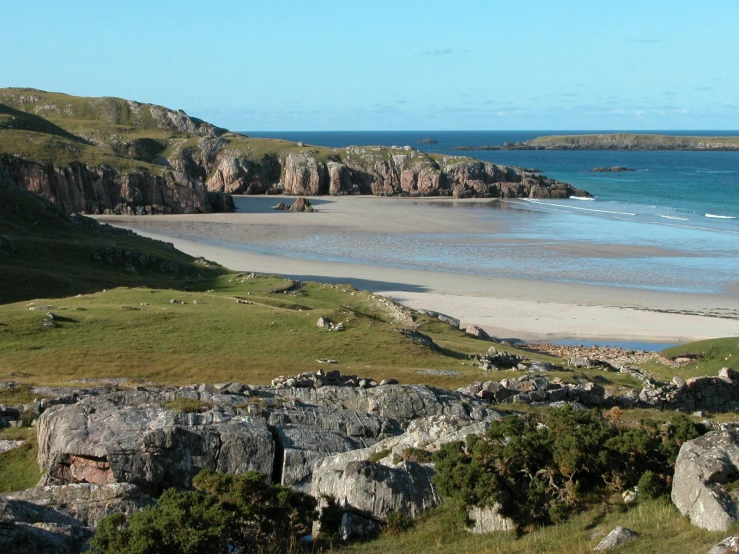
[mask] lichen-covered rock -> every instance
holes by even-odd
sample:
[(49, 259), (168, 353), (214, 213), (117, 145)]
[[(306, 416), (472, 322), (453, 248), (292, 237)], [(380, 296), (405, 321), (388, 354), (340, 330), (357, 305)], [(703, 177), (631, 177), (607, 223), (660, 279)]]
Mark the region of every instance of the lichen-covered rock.
[(468, 518), (475, 523), (467, 531), (476, 534), (482, 534), (503, 531), (511, 531), (516, 529), (516, 524), (509, 518), (504, 517), (500, 514), (501, 504), (496, 504), (490, 507), (474, 507), (468, 511)]
[(36, 523), (32, 524), (14, 521), (0, 521), (0, 552), (14, 553), (19, 552), (26, 552), (36, 554), (77, 554), (82, 551), (92, 534), (90, 530), (82, 527), (62, 525), (51, 523)]
[(736, 480), (739, 475), (739, 432), (731, 430), (711, 432), (682, 445), (676, 462), (671, 495), (672, 500), (682, 514), (689, 517), (693, 525), (712, 531), (726, 531), (737, 519), (737, 500), (722, 485)]
[(282, 453), (282, 463), (280, 481), (283, 486), (289, 486), (302, 491), (309, 492), (314, 465), (328, 455), (363, 448), (373, 444), (375, 440), (359, 437), (353, 438), (341, 433), (304, 425), (289, 425), (275, 428), (275, 437), (278, 442), (278, 447)]
[(609, 533), (594, 549), (594, 551), (607, 551), (614, 550), (624, 543), (629, 542), (638, 537), (637, 533), (629, 529), (622, 526), (618, 526)]
[(39, 449), (39, 464), (43, 474), (41, 483), (45, 485), (85, 482), (97, 484), (120, 482), (134, 483), (147, 493), (156, 494), (169, 487), (188, 487), (193, 477), (202, 469), (242, 474), (253, 469), (271, 476), (274, 456), (274, 443), (263, 417), (232, 416), (213, 410), (203, 413), (181, 413), (170, 411), (157, 404), (120, 405), (108, 398), (89, 397), (77, 404), (54, 406), (45, 411), (40, 418), (38, 427)]
[(73, 524), (94, 528), (104, 517), (119, 512), (129, 514), (155, 502), (152, 498), (143, 494), (139, 488), (129, 483), (117, 483), (105, 485), (95, 485), (87, 483), (75, 483), (70, 485), (38, 487), (18, 492), (0, 495), (0, 519), (9, 519), (33, 523), (43, 522), (67, 525)]
[(707, 554), (733, 554), (739, 551), (739, 537), (733, 536), (726, 538), (709, 550)]
[(392, 467), (369, 461), (353, 461), (340, 468), (328, 466), (317, 466), (314, 472), (312, 488), (314, 496), (322, 494), (333, 497), (338, 506), (372, 515), (376, 519), (382, 519), (392, 512), (400, 513), (415, 519), (424, 511), (439, 504), (440, 498), (432, 481), (434, 470), (427, 465), (404, 461)]
[(380, 525), (373, 519), (364, 517), (352, 512), (345, 512), (342, 516), (339, 529), (339, 536), (343, 541), (348, 541), (371, 538), (379, 534), (380, 530)]

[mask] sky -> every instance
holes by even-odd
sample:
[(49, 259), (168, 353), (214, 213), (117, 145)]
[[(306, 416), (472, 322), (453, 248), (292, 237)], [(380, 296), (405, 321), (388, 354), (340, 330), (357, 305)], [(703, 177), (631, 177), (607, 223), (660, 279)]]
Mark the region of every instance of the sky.
[(30, 87), (85, 96), (114, 96), (168, 106), (236, 131), (355, 130), (739, 130), (739, 43), (736, 39), (739, 10), (738, 0), (645, 0), (593, 1), (565, 0), (446, 1), (360, 0), (264, 1), (0, 0), (0, 87)]

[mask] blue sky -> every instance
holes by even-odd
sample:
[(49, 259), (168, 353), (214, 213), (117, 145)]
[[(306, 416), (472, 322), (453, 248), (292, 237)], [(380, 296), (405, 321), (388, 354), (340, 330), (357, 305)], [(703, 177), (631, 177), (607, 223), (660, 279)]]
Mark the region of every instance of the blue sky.
[(739, 43), (736, 39), (739, 7), (737, 0), (545, 1), (280, 1), (58, 1), (0, 0), (0, 86), (25, 86), (86, 96), (117, 96), (174, 107), (234, 130), (520, 130), (583, 129), (739, 129)]

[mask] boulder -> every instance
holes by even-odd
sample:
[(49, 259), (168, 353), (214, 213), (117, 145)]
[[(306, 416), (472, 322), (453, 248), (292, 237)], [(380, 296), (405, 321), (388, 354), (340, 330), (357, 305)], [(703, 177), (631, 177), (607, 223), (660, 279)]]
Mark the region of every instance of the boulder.
[(412, 518), (418, 517), (422, 512), (439, 504), (440, 498), (432, 481), (434, 470), (428, 465), (404, 461), (392, 467), (369, 461), (352, 461), (342, 467), (320, 464), (314, 469), (312, 489), (315, 496), (323, 495), (332, 496), (339, 507), (372, 515), (373, 519), (382, 520), (393, 511)]
[(352, 512), (345, 512), (342, 516), (339, 529), (339, 536), (342, 540), (347, 541), (372, 538), (379, 534), (380, 530), (380, 525), (373, 519), (367, 518)]
[(371, 439), (361, 438), (352, 438), (338, 432), (304, 425), (289, 425), (284, 427), (276, 427), (275, 432), (275, 437), (278, 443), (278, 447), (282, 454), (282, 464), (279, 484), (309, 493), (314, 465), (328, 455), (367, 447), (375, 442)]
[(594, 551), (608, 551), (616, 549), (622, 544), (633, 540), (638, 537), (638, 533), (622, 526), (618, 526), (607, 535), (594, 549)]
[(482, 340), (491, 341), (493, 340), (487, 332), (483, 329), (476, 325), (473, 325), (466, 327), (465, 332)]
[(145, 494), (135, 485), (128, 483), (117, 483), (106, 485), (97, 485), (86, 483), (75, 483), (70, 485), (38, 487), (18, 492), (0, 495), (0, 518), (18, 520), (28, 523), (54, 523), (62, 525), (78, 525), (93, 528), (106, 516), (119, 512), (130, 514), (153, 503), (153, 499)]
[(55, 524), (51, 523), (36, 523), (32, 524), (15, 521), (0, 521), (0, 552), (14, 553), (19, 552), (32, 552), (36, 554), (77, 554), (82, 551), (92, 534), (91, 530), (81, 527)]
[(682, 445), (676, 462), (671, 495), (672, 500), (682, 514), (689, 517), (693, 525), (712, 531), (726, 531), (737, 519), (737, 505), (735, 497), (722, 486), (739, 478), (739, 433), (735, 430), (722, 430), (709, 433)]
[(707, 554), (733, 554), (739, 551), (739, 537), (733, 536), (726, 538), (709, 550)]
[(203, 469), (233, 473), (244, 473), (253, 469), (271, 476), (274, 457), (274, 443), (263, 417), (229, 416), (215, 409), (202, 413), (182, 413), (168, 410), (158, 404), (122, 405), (109, 397), (85, 397), (79, 404), (52, 406), (41, 415), (38, 426), (39, 464), (43, 474), (41, 484), (50, 485), (84, 482), (103, 485), (118, 482), (134, 483), (147, 493), (155, 495), (170, 487), (188, 488), (196, 474)]
[(468, 511), (468, 518), (475, 523), (467, 530), (472, 533), (480, 534), (503, 531), (511, 531), (516, 529), (516, 524), (509, 518), (504, 517), (500, 513), (501, 506), (497, 503), (491, 507), (474, 507)]

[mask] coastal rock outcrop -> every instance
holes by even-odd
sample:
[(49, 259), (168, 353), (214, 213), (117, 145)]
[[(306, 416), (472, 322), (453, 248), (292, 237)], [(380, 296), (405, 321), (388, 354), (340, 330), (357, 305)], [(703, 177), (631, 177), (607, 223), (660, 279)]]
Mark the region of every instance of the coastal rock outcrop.
[[(436, 415), (412, 421), (402, 435), (389, 437), (367, 448), (327, 456), (314, 467), (311, 493), (318, 498), (332, 498), (336, 506), (347, 514), (361, 514), (363, 518), (380, 522), (384, 521), (390, 513), (399, 513), (414, 519), (427, 509), (437, 506), (441, 499), (433, 483), (433, 477), (436, 473), (430, 461), (432, 452), (448, 442), (463, 440), (470, 434), (482, 434), (488, 429), (489, 422), (500, 417), (496, 412), (490, 412), (485, 420), (474, 421), (466, 417), (449, 415)], [(371, 532), (373, 526), (369, 525), (367, 533)]]
[(693, 525), (712, 531), (725, 531), (738, 519), (736, 494), (726, 489), (725, 485), (735, 481), (739, 475), (739, 433), (735, 429), (711, 432), (683, 444), (676, 461), (671, 496), (673, 502), (682, 514), (689, 517)]
[(0, 165), (4, 165), (14, 184), (47, 199), (67, 213), (116, 214), (130, 215), (210, 212), (217, 208), (228, 207), (229, 202), (223, 193), (209, 194), (203, 183), (184, 172), (168, 171), (158, 175), (141, 170), (123, 172), (107, 167), (90, 167), (76, 162), (60, 165), (55, 165), (15, 160), (0, 159)]
[(113, 397), (84, 398), (76, 404), (50, 407), (40, 417), (38, 427), (39, 465), (44, 475), (40, 484), (46, 485), (82, 482), (101, 484), (124, 482), (136, 484), (147, 493), (156, 494), (169, 487), (187, 488), (196, 474), (203, 469), (233, 473), (242, 473), (252, 470), (271, 476), (274, 457), (274, 442), (263, 418), (244, 416), (230, 418), (215, 410), (202, 413), (178, 413), (152, 403), (137, 405), (122, 405)]
[(155, 501), (131, 483), (117, 483), (102, 485), (83, 483), (65, 485), (37, 487), (14, 493), (0, 494), (0, 518), (29, 523), (53, 523), (65, 525), (77, 525), (93, 528), (106, 516), (119, 512), (130, 514), (151, 504)]

